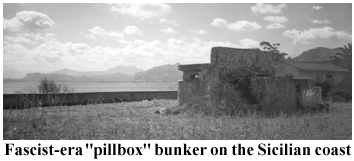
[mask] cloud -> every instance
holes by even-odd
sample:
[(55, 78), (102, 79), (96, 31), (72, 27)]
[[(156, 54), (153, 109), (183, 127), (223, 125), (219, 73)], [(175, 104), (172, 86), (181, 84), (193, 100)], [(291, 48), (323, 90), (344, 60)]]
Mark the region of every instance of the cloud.
[(288, 19), (286, 17), (282, 16), (267, 16), (263, 18), (265, 19), (264, 20), (275, 23), (284, 23), (288, 22)]
[(38, 44), (36, 42), (21, 35), (17, 35), (16, 37), (10, 36), (5, 36), (4, 35), (3, 40), (5, 44), (9, 43), (18, 44), (26, 45), (30, 45), (30, 46)]
[(176, 21), (172, 20), (168, 20), (164, 18), (162, 18), (161, 17), (160, 22), (170, 24), (175, 26), (179, 26), (178, 22), (177, 24)]
[(109, 32), (104, 30), (103, 28), (96, 26), (97, 27), (92, 27), (94, 28), (87, 30), (91, 33), (87, 34), (80, 33), (80, 34), (87, 38), (96, 39), (97, 37), (108, 38), (122, 38), (124, 37), (122, 33), (113, 31), (109, 31)]
[(217, 19), (213, 19), (213, 23), (212, 21), (211, 26), (220, 27), (220, 28), (225, 27), (229, 29), (229, 30), (240, 31), (252, 31), (257, 30), (263, 28), (258, 23), (254, 22), (250, 22), (245, 20), (237, 21), (234, 23), (229, 23), (225, 20), (220, 18), (215, 18)]
[(229, 41), (205, 41), (195, 38), (190, 41), (172, 38), (165, 41), (156, 40), (146, 41), (138, 39), (130, 41), (126, 40), (120, 40), (120, 47), (93, 46), (83, 43), (76, 43), (68, 42), (62, 43), (55, 39), (48, 39), (56, 35), (50, 34), (43, 35), (31, 34), (26, 35), (20, 34), (13, 39), (21, 36), (35, 42), (34, 48), (26, 48), (23, 44), (28, 40), (12, 41), (4, 41), (3, 49), (4, 67), (20, 70), (25, 70), (40, 71), (44, 69), (50, 71), (66, 68), (82, 71), (92, 71), (105, 70), (117, 66), (117, 64), (124, 65), (132, 65), (140, 68), (147, 69), (156, 66), (166, 64), (174, 64), (178, 62), (183, 64), (202, 63), (206, 63), (210, 62), (210, 51), (212, 47), (219, 46), (238, 48), (247, 48), (255, 46), (259, 42), (249, 39), (239, 40), (237, 44)]
[(257, 3), (257, 4), (251, 7), (251, 9), (253, 13), (268, 14), (277, 14), (282, 12), (282, 9), (286, 7), (286, 4), (280, 4), (276, 6), (270, 5), (269, 4)]
[(326, 19), (322, 21), (321, 20), (313, 19), (315, 20), (309, 19), (307, 20), (314, 24), (330, 24), (331, 22), (330, 21)]
[(199, 34), (203, 34), (207, 33), (207, 31), (200, 29), (198, 30), (190, 30), (191, 32)]
[(17, 15), (13, 18), (8, 20), (4, 19), (3, 20), (3, 29), (11, 31), (17, 31), (23, 29), (35, 30), (44, 29), (48, 28), (54, 25), (56, 23), (51, 19), (50, 19), (48, 15), (39, 12), (33, 11), (22, 11), (15, 14)]
[(285, 26), (283, 24), (279, 23), (274, 23), (269, 25), (268, 26), (267, 24), (266, 29), (275, 29), (284, 28)]
[(214, 21), (211, 23), (211, 26), (222, 27), (227, 26), (227, 24), (228, 24), (226, 20), (220, 18), (216, 18), (212, 20)]
[(159, 31), (166, 33), (172, 33), (170, 34), (174, 33), (178, 33), (178, 32), (169, 27), (170, 28), (163, 29)]
[(134, 26), (126, 26), (126, 27), (123, 32), (123, 34), (137, 34), (142, 35), (142, 31), (140, 31), (140, 29), (138, 27)]
[(263, 18), (265, 19), (264, 20), (271, 22), (273, 23), (268, 25), (267, 24), (266, 29), (277, 29), (286, 27), (282, 24), (288, 22), (288, 19), (286, 17), (282, 16), (267, 16)]
[(66, 45), (67, 51), (73, 54), (84, 54), (90, 52), (91, 48), (91, 46), (90, 48), (87, 44), (81, 43), (77, 43), (75, 44), (71, 43), (67, 43)]
[(228, 29), (236, 31), (252, 31), (257, 30), (262, 28), (259, 24), (255, 22), (251, 22), (243, 20), (239, 21), (238, 21), (234, 23), (229, 23), (227, 26)]
[(296, 29), (291, 30), (287, 30), (283, 32), (283, 35), (288, 38), (293, 39), (293, 43), (295, 44), (299, 42), (302, 43), (306, 44), (310, 44), (312, 42), (309, 40), (322, 39), (326, 39), (335, 38), (342, 39), (346, 40), (351, 41), (352, 37), (353, 36), (349, 33), (345, 31), (337, 31), (330, 27), (325, 27), (321, 28), (313, 28), (306, 30), (302, 31), (294, 30)]
[(313, 6), (312, 8), (316, 10), (319, 10), (323, 8), (322, 6)]
[(124, 4), (111, 4), (111, 10), (112, 12), (139, 18), (143, 19), (147, 19), (152, 18), (164, 16), (172, 11), (172, 9), (169, 4), (151, 3), (144, 4), (142, 3), (132, 3), (128, 4), (126, 3)]
[(14, 36), (3, 36), (4, 44), (20, 44), (27, 48), (31, 48), (39, 44), (44, 42), (56, 40), (56, 35), (52, 33), (48, 33), (45, 35), (44, 36), (38, 33), (37, 34), (33, 33), (21, 33), (23, 34), (18, 34)]
[(238, 41), (242, 47), (247, 48), (258, 48), (260, 43), (260, 41), (253, 40), (248, 38), (246, 38)]

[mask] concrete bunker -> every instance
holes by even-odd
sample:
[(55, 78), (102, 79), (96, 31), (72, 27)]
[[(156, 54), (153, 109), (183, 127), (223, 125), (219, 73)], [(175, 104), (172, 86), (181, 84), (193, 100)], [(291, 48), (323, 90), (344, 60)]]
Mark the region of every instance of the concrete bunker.
[(312, 88), (311, 80), (297, 80), (287, 76), (283, 77), (275, 77), (276, 62), (274, 53), (262, 51), (258, 49), (241, 49), (221, 47), (214, 47), (211, 51), (211, 63), (205, 64), (201, 64), (179, 65), (177, 69), (183, 71), (183, 80), (178, 82), (178, 100), (179, 106), (187, 104), (197, 104), (203, 106), (208, 106), (218, 111), (229, 115), (233, 115), (250, 111), (260, 111), (266, 114), (273, 114), (281, 112), (289, 112), (293, 111), (298, 107), (299, 89), (305, 89)]

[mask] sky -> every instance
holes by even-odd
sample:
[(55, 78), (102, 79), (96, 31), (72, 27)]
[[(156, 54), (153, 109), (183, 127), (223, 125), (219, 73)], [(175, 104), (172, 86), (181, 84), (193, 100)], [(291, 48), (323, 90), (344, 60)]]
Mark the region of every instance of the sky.
[(65, 68), (81, 71), (101, 71), (121, 65), (128, 66), (134, 66), (146, 70), (152, 67), (167, 64), (174, 64), (178, 62), (182, 64), (209, 63), (211, 48), (217, 46), (240, 48), (259, 48), (260, 41), (267, 41), (273, 43), (280, 43), (279, 51), (287, 53), (291, 57), (296, 56), (307, 50), (317, 47), (337, 48), (352, 42), (352, 4), (281, 4), (277, 3), (269, 4), (239, 4), (235, 3), (229, 4), (214, 3), (210, 4), (175, 3), (169, 4), (152, 3), (146, 4), (141, 3), (127, 4), (101, 4), (97, 3), (83, 4), (33, 4), (22, 3), (14, 4), (4, 3), (3, 8), (3, 70), (14, 69), (18, 71), (33, 72), (44, 72), (53, 71)]

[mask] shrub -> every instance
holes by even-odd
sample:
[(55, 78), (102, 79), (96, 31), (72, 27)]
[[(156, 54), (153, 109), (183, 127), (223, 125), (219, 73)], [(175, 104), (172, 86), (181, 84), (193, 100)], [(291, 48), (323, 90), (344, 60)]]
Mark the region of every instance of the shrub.
[(47, 78), (43, 78), (45, 79), (42, 79), (39, 85), (37, 85), (39, 93), (47, 94), (52, 93), (63, 93), (72, 92), (73, 90), (74, 89), (70, 89), (64, 84), (58, 84), (53, 80), (48, 80)]
[(312, 110), (312, 109), (317, 107), (317, 105), (322, 103), (320, 98), (319, 100), (318, 98), (318, 94), (319, 94), (316, 90), (312, 89), (305, 89), (301, 91), (300, 101), (300, 105), (307, 110)]

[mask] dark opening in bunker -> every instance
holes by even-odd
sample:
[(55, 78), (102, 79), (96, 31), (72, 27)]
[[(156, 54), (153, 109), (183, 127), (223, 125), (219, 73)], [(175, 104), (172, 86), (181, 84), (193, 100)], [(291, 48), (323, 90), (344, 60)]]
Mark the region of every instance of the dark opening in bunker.
[(195, 79), (199, 79), (199, 74), (194, 74), (192, 75), (191, 75), (190, 79), (195, 80)]

